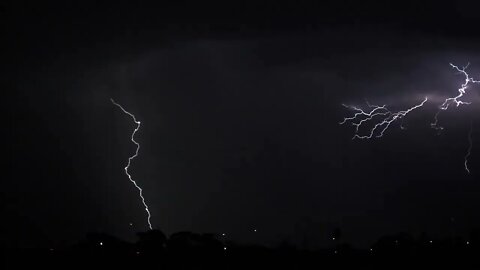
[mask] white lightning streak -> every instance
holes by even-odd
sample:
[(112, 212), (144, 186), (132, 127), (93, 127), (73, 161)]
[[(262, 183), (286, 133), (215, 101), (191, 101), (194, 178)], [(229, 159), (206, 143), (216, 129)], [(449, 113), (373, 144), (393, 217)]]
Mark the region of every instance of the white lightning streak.
[(473, 144), (472, 137), (473, 128), (473, 124), (471, 121), (470, 126), (470, 128), (468, 136), (469, 146), (467, 152), (467, 153), (464, 158), (465, 161), (464, 162), (465, 170), (468, 172), (466, 173), (470, 173), (470, 171), (468, 165), (468, 159), (471, 154), (471, 152)]
[(136, 141), (134, 140), (134, 136), (139, 129), (140, 127), (141, 122), (136, 120), (135, 116), (131, 113), (125, 110), (121, 105), (117, 103), (111, 98), (111, 102), (115, 105), (119, 107), (122, 111), (130, 116), (133, 120), (137, 126), (136, 127), (133, 132), (131, 136), (131, 140), (136, 146), (136, 150), (134, 155), (128, 158), (128, 162), (124, 169), (126, 174), (131, 182), (132, 182), (139, 191), (139, 195), (145, 208), (148, 217), (147, 218), (148, 225), (151, 231), (153, 229), (152, 226), (151, 221), (150, 223), (151, 215), (148, 206), (143, 196), (143, 192), (142, 188), (139, 187), (135, 180), (134, 181), (128, 171), (129, 168), (132, 160), (139, 155), (138, 154), (140, 148), (140, 144)]
[(465, 81), (458, 90), (458, 95), (454, 97), (447, 98), (439, 107), (439, 109), (434, 117), (434, 122), (431, 123), (431, 127), (438, 130), (443, 130), (444, 127), (438, 126), (438, 116), (441, 111), (446, 111), (453, 103), (457, 107), (461, 105), (469, 105), (472, 103), (460, 100), (466, 93), (466, 91), (470, 83), (480, 83), (480, 81), (472, 79), (466, 71), (467, 67), (468, 69), (469, 64), (461, 68), (451, 63), (450, 62), (450, 66), (465, 76)]
[[(355, 126), (355, 133), (352, 139), (358, 138), (361, 139), (370, 139), (374, 137), (382, 137), (391, 124), (397, 120), (402, 119), (409, 113), (414, 110), (424, 105), (428, 100), (427, 96), (426, 98), (420, 103), (406, 110), (395, 112), (390, 111), (385, 105), (379, 106), (375, 105), (371, 105), (367, 102), (368, 107), (372, 109), (369, 111), (365, 111), (355, 106), (350, 106), (343, 104), (343, 106), (356, 112), (352, 117), (347, 117), (342, 120), (339, 124), (344, 124), (347, 122), (351, 122), (352, 125)], [(360, 135), (359, 130), (362, 125), (369, 122), (373, 122), (375, 118), (379, 118), (378, 122), (374, 125), (366, 135)]]
[[(355, 128), (355, 132), (352, 139), (358, 138), (361, 139), (370, 139), (374, 137), (382, 137), (384, 133), (394, 121), (401, 119), (400, 128), (404, 129), (403, 124), (404, 117), (413, 110), (423, 106), (428, 99), (426, 96), (423, 102), (404, 111), (394, 112), (390, 111), (385, 105), (379, 106), (367, 104), (370, 110), (364, 110), (355, 106), (349, 106), (342, 104), (345, 107), (355, 112), (353, 116), (344, 118), (339, 124), (344, 124), (349, 121)], [(465, 77), (465, 80), (458, 89), (458, 94), (452, 97), (446, 98), (442, 104), (438, 108), (438, 110), (434, 116), (434, 121), (429, 125), (440, 132), (444, 128), (438, 125), (438, 117), (440, 112), (448, 110), (451, 105), (458, 107), (461, 105), (470, 105), (472, 102), (464, 101), (463, 99), (467, 92), (467, 90), (471, 84), (480, 84), (480, 81), (470, 77), (466, 70), (468, 68), (469, 64), (461, 68), (451, 63), (450, 66)], [(473, 125), (471, 122), (470, 130), (468, 136), (469, 146), (466, 154), (464, 157), (464, 166), (467, 173), (471, 173), (468, 165), (468, 159), (471, 153), (473, 143), (472, 139)], [(367, 124), (372, 123), (374, 124), (367, 134), (361, 136), (359, 129), (365, 124)]]

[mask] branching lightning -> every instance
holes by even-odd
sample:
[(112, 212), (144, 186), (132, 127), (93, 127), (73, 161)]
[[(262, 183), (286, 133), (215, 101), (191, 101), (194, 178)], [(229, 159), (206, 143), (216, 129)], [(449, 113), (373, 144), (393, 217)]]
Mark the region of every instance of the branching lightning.
[[(367, 106), (368, 106), (370, 110), (364, 110), (358, 107), (354, 106), (350, 106), (343, 104), (343, 106), (356, 112), (352, 117), (347, 117), (342, 120), (339, 124), (344, 124), (349, 121), (355, 128), (355, 133), (352, 139), (358, 138), (361, 139), (370, 139), (374, 137), (378, 138), (383, 136), (385, 132), (390, 126), (394, 121), (402, 119), (412, 111), (424, 105), (428, 100), (427, 96), (421, 103), (420, 103), (406, 110), (395, 112), (389, 110), (386, 105), (379, 106), (377, 105), (372, 105), (367, 102)], [(367, 134), (363, 135), (358, 134), (362, 125), (377, 121), (375, 125), (371, 128)], [(402, 130), (404, 125), (401, 125)]]
[[(438, 117), (441, 111), (446, 111), (453, 103), (457, 108), (461, 105), (469, 105), (472, 103), (465, 101), (461, 100), (464, 96), (469, 86), (469, 84), (473, 84), (480, 83), (480, 81), (474, 79), (470, 77), (470, 76), (466, 71), (469, 65), (469, 63), (465, 66), (461, 68), (451, 63), (450, 62), (450, 66), (465, 77), (465, 81), (458, 90), (458, 95), (453, 97), (447, 98), (445, 100), (439, 107), (439, 109), (434, 117), (434, 122), (431, 123), (431, 127), (439, 131), (443, 130), (443, 127), (438, 125)], [(472, 143), (472, 135), (473, 125), (471, 122), (468, 138), (469, 143), (469, 147), (466, 154), (464, 158), (464, 166), (467, 173), (470, 173), (470, 170), (468, 166), (468, 159), (471, 153)]]
[(468, 166), (468, 159), (471, 154), (471, 152), (473, 144), (472, 136), (473, 130), (473, 122), (471, 122), (470, 125), (470, 129), (468, 134), (468, 138), (469, 146), (467, 152), (467, 153), (464, 158), (464, 163), (465, 169), (469, 174), (470, 172), (470, 170)]
[(135, 154), (129, 157), (127, 165), (124, 168), (125, 172), (129, 179), (139, 191), (139, 195), (144, 206), (147, 214), (147, 222), (150, 230), (153, 230), (152, 225), (150, 219), (151, 219), (151, 215), (147, 204), (146, 203), (145, 199), (143, 196), (143, 191), (142, 189), (131, 176), (128, 171), (129, 168), (132, 160), (136, 157), (138, 156), (140, 145), (137, 141), (135, 141), (134, 137), (136, 133), (139, 129), (141, 124), (141, 122), (136, 120), (136, 117), (131, 113), (125, 110), (121, 105), (117, 103), (111, 98), (111, 102), (115, 105), (119, 107), (124, 113), (129, 115), (133, 120), (137, 126), (136, 127), (133, 132), (131, 136), (131, 141), (136, 145), (136, 149)]
[(468, 69), (469, 64), (461, 68), (451, 63), (450, 62), (450, 66), (460, 73), (464, 75), (465, 79), (464, 83), (461, 86), (458, 90), (458, 95), (453, 97), (447, 98), (445, 100), (439, 107), (439, 109), (434, 117), (434, 122), (431, 123), (431, 127), (438, 130), (443, 130), (443, 127), (438, 125), (438, 117), (441, 111), (446, 111), (453, 103), (457, 108), (461, 105), (470, 105), (471, 102), (462, 101), (461, 98), (465, 95), (467, 90), (470, 83), (480, 83), (480, 81), (472, 79), (466, 71), (467, 67)]
[[(393, 112), (388, 109), (386, 105), (379, 106), (377, 105), (370, 105), (367, 101), (367, 105), (369, 109), (365, 110), (355, 106), (341, 105), (355, 112), (353, 116), (344, 118), (340, 123), (341, 125), (348, 122), (355, 126), (355, 131), (352, 139), (358, 138), (361, 139), (369, 139), (382, 137), (391, 124), (397, 120), (401, 119), (400, 128), (404, 129), (403, 124), (404, 117), (411, 112), (416, 109), (423, 106), (428, 99), (427, 97), (420, 103), (404, 111)], [(465, 80), (458, 89), (458, 94), (452, 97), (446, 98), (438, 108), (438, 110), (434, 116), (434, 121), (431, 123), (431, 127), (439, 131), (443, 130), (443, 127), (438, 124), (439, 120), (438, 119), (440, 112), (448, 110), (451, 105), (458, 107), (461, 105), (469, 105), (472, 103), (464, 100), (467, 90), (471, 84), (480, 84), (480, 81), (470, 77), (466, 70), (470, 64), (461, 68), (451, 63), (450, 64), (451, 67), (464, 76)], [(471, 154), (472, 146), (472, 139), (473, 125), (471, 122), (470, 130), (468, 136), (469, 146), (466, 154), (464, 157), (464, 166), (467, 173), (471, 173), (468, 165), (468, 159)], [(363, 125), (372, 126), (367, 133), (362, 135), (360, 130)]]

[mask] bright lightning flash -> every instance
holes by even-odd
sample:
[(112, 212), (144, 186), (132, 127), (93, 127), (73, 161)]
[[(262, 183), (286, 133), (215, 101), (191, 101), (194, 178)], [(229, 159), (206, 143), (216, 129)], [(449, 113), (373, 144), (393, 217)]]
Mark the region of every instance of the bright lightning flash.
[(468, 63), (467, 66), (460, 68), (450, 62), (450, 66), (460, 73), (464, 75), (465, 79), (464, 83), (461, 86), (458, 90), (458, 95), (454, 97), (447, 98), (439, 107), (438, 111), (435, 115), (433, 124), (431, 122), (431, 127), (438, 130), (443, 130), (444, 127), (438, 126), (438, 116), (441, 111), (446, 111), (453, 103), (457, 108), (461, 105), (470, 105), (471, 102), (462, 101), (461, 98), (465, 95), (467, 90), (470, 83), (480, 83), (480, 81), (472, 79), (466, 71), (469, 65)]
[[(379, 106), (375, 105), (371, 105), (367, 102), (369, 110), (364, 110), (355, 106), (349, 106), (342, 104), (345, 107), (356, 112), (352, 117), (345, 118), (339, 124), (344, 124), (349, 121), (355, 128), (355, 133), (352, 139), (358, 138), (361, 139), (370, 139), (374, 137), (382, 137), (384, 133), (394, 121), (404, 118), (407, 114), (416, 109), (423, 106), (427, 100), (427, 96), (421, 103), (404, 111), (394, 112), (390, 111), (385, 105)], [(441, 111), (446, 111), (452, 105), (458, 107), (461, 105), (469, 105), (472, 103), (470, 102), (462, 100), (470, 84), (476, 84), (480, 82), (470, 77), (466, 70), (468, 66), (460, 68), (450, 62), (450, 66), (465, 77), (465, 79), (458, 91), (458, 95), (452, 97), (446, 98), (439, 108), (434, 117), (434, 122), (431, 123), (431, 127), (440, 131), (444, 128), (438, 125), (438, 117)], [(469, 147), (465, 156), (464, 166), (466, 171), (470, 173), (468, 165), (468, 159), (471, 153), (472, 145), (472, 135), (473, 125), (471, 125), (468, 137), (469, 143)], [(371, 123), (371, 122), (375, 123), (367, 134), (361, 135), (359, 129), (365, 124)], [(403, 129), (403, 125), (399, 126)]]
[(145, 208), (148, 217), (147, 218), (148, 225), (150, 230), (153, 230), (152, 225), (150, 221), (151, 217), (151, 215), (147, 204), (143, 196), (143, 192), (142, 188), (139, 187), (135, 180), (134, 181), (128, 171), (129, 168), (132, 160), (139, 155), (138, 154), (140, 148), (140, 144), (136, 141), (134, 140), (134, 136), (139, 129), (140, 127), (141, 122), (136, 120), (135, 116), (131, 113), (125, 110), (121, 105), (117, 103), (112, 99), (110, 99), (112, 103), (120, 108), (124, 113), (129, 115), (133, 120), (137, 126), (136, 127), (133, 132), (131, 136), (131, 140), (136, 146), (136, 150), (134, 155), (128, 158), (128, 162), (124, 169), (126, 174), (127, 175), (129, 179), (139, 191), (139, 195)]
[[(421, 103), (420, 103), (406, 110), (395, 112), (390, 111), (385, 105), (380, 106), (376, 105), (372, 105), (367, 102), (367, 106), (369, 107), (369, 110), (364, 110), (358, 107), (341, 104), (345, 107), (356, 112), (352, 117), (347, 117), (342, 120), (339, 124), (344, 124), (350, 122), (355, 128), (355, 133), (352, 139), (358, 138), (361, 139), (370, 139), (374, 137), (378, 138), (383, 136), (385, 132), (390, 126), (394, 121), (402, 119), (412, 111), (424, 105), (428, 100), (427, 96)], [(376, 123), (365, 135), (361, 135), (359, 129), (365, 124), (376, 121)]]
[[(451, 63), (450, 62), (450, 66), (465, 77), (465, 81), (458, 90), (458, 95), (454, 97), (447, 98), (439, 107), (439, 109), (434, 117), (434, 121), (435, 122), (431, 123), (431, 127), (440, 131), (444, 128), (438, 125), (438, 116), (441, 111), (446, 111), (450, 105), (455, 104), (456, 107), (459, 107), (461, 105), (470, 105), (472, 102), (462, 101), (461, 98), (466, 94), (469, 84), (473, 84), (480, 83), (480, 81), (474, 79), (470, 77), (466, 70), (468, 68), (469, 64), (461, 68)], [(471, 173), (468, 166), (468, 159), (471, 153), (472, 143), (472, 134), (473, 126), (471, 122), (470, 130), (468, 137), (469, 143), (469, 147), (466, 154), (464, 158), (464, 166), (467, 173)]]

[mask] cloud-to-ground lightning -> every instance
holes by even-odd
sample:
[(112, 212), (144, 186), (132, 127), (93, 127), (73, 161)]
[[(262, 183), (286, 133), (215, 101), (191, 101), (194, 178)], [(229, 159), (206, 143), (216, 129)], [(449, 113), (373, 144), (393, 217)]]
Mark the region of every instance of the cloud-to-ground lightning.
[[(412, 111), (424, 105), (428, 100), (426, 96), (422, 102), (406, 110), (395, 112), (389, 110), (386, 105), (379, 106), (377, 105), (372, 105), (367, 102), (367, 106), (369, 107), (369, 110), (364, 110), (358, 107), (354, 106), (350, 106), (343, 104), (341, 105), (356, 112), (352, 117), (347, 117), (342, 120), (339, 124), (344, 124), (350, 122), (355, 128), (355, 133), (352, 139), (358, 138), (361, 139), (370, 139), (374, 137), (378, 138), (383, 136), (385, 132), (390, 126), (394, 122), (403, 118)], [(377, 121), (369, 131), (364, 135), (359, 134), (362, 125)]]
[[(401, 119), (403, 122), (403, 118), (412, 111), (423, 106), (428, 99), (426, 96), (425, 99), (420, 103), (404, 111), (393, 112), (384, 105), (380, 106), (376, 105), (370, 105), (367, 101), (367, 105), (369, 109), (365, 110), (355, 106), (349, 106), (342, 104), (345, 107), (355, 112), (353, 116), (344, 118), (339, 124), (344, 124), (348, 122), (355, 126), (355, 132), (352, 139), (358, 138), (361, 139), (370, 139), (374, 137), (382, 137), (391, 124), (397, 120)], [(438, 110), (434, 116), (434, 121), (429, 125), (440, 132), (444, 128), (438, 125), (438, 118), (440, 112), (448, 110), (451, 105), (458, 107), (461, 105), (469, 105), (472, 103), (464, 100), (468, 89), (471, 84), (480, 84), (480, 81), (472, 78), (466, 71), (469, 65), (460, 68), (450, 62), (451, 67), (464, 76), (465, 80), (458, 89), (458, 94), (455, 96), (446, 98), (438, 108)], [(469, 146), (466, 154), (464, 157), (464, 166), (467, 173), (471, 173), (468, 164), (468, 159), (471, 154), (472, 146), (472, 139), (473, 125), (471, 122), (470, 130), (468, 136)], [(364, 125), (370, 125), (368, 124), (373, 123), (367, 133), (362, 135), (360, 133), (360, 128)], [(399, 125), (403, 130), (403, 124)]]
[(152, 225), (150, 219), (151, 219), (151, 215), (147, 204), (146, 203), (145, 199), (143, 196), (143, 191), (142, 189), (132, 177), (129, 173), (128, 170), (130, 166), (132, 160), (138, 156), (140, 145), (137, 141), (135, 141), (134, 137), (136, 133), (139, 129), (141, 124), (141, 122), (137, 120), (135, 116), (131, 113), (125, 110), (121, 105), (116, 102), (111, 98), (111, 102), (115, 105), (119, 107), (124, 113), (128, 115), (132, 118), (136, 125), (136, 127), (133, 132), (131, 136), (131, 141), (136, 145), (136, 149), (135, 154), (129, 157), (127, 165), (124, 168), (125, 172), (129, 179), (139, 191), (139, 195), (144, 206), (147, 214), (147, 222), (150, 230), (153, 230)]
[(473, 126), (473, 122), (471, 122), (470, 125), (470, 129), (468, 134), (468, 138), (469, 146), (466, 154), (464, 158), (464, 163), (465, 169), (469, 174), (470, 172), (470, 170), (468, 166), (468, 159), (471, 154), (471, 152), (473, 144), (472, 138)]
[[(458, 90), (458, 95), (451, 97), (445, 99), (443, 103), (439, 106), (439, 110), (437, 112), (434, 117), (434, 122), (431, 123), (431, 127), (440, 131), (443, 130), (443, 127), (438, 125), (438, 117), (441, 111), (446, 111), (453, 103), (457, 108), (461, 105), (470, 105), (471, 102), (461, 100), (464, 96), (469, 86), (469, 84), (473, 84), (480, 83), (480, 81), (474, 79), (470, 77), (466, 70), (469, 65), (469, 63), (465, 66), (461, 68), (451, 63), (450, 62), (450, 66), (465, 77), (465, 81), (463, 82), (461, 86)], [(472, 134), (473, 126), (471, 122), (468, 138), (469, 142), (469, 147), (466, 154), (464, 158), (464, 166), (467, 173), (470, 173), (470, 170), (468, 166), (468, 158), (471, 154), (472, 142)]]

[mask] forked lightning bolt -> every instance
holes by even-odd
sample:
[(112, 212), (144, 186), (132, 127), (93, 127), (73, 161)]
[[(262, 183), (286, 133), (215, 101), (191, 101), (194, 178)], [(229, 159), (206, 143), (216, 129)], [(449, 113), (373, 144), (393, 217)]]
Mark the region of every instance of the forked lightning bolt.
[(450, 66), (460, 73), (464, 75), (465, 79), (464, 83), (461, 86), (458, 90), (458, 96), (448, 98), (440, 105), (438, 110), (434, 117), (434, 122), (431, 123), (431, 127), (438, 130), (443, 130), (444, 127), (438, 126), (438, 117), (441, 111), (446, 111), (453, 103), (457, 107), (461, 105), (469, 105), (472, 103), (470, 102), (460, 100), (466, 93), (466, 91), (470, 83), (480, 83), (480, 81), (472, 79), (466, 71), (469, 65), (468, 63), (466, 67), (460, 68), (450, 62)]
[(134, 155), (128, 158), (128, 162), (124, 169), (126, 174), (130, 180), (138, 190), (139, 191), (139, 195), (144, 206), (147, 214), (147, 222), (150, 230), (152, 230), (152, 225), (150, 221), (151, 217), (151, 215), (147, 204), (143, 196), (143, 191), (141, 187), (137, 184), (135, 180), (134, 181), (128, 171), (129, 168), (132, 160), (136, 157), (138, 156), (140, 145), (137, 141), (135, 141), (134, 137), (137, 131), (139, 130), (141, 122), (136, 120), (136, 117), (131, 113), (125, 110), (121, 105), (117, 103), (112, 99), (110, 99), (112, 103), (120, 108), (124, 113), (129, 115), (133, 120), (137, 126), (136, 127), (133, 132), (131, 136), (131, 140), (136, 146), (136, 150)]
[[(438, 117), (441, 111), (446, 111), (453, 103), (457, 107), (461, 105), (469, 105), (472, 103), (460, 99), (464, 97), (469, 86), (469, 84), (473, 84), (480, 83), (480, 81), (474, 79), (470, 77), (470, 75), (466, 71), (467, 67), (468, 69), (469, 64), (461, 68), (451, 63), (450, 62), (450, 66), (465, 77), (465, 81), (458, 90), (458, 95), (453, 97), (447, 98), (445, 100), (439, 107), (439, 109), (434, 117), (434, 121), (431, 125), (431, 127), (440, 131), (443, 130), (443, 127), (438, 125)], [(464, 166), (467, 173), (470, 173), (470, 170), (468, 166), (468, 159), (471, 153), (472, 143), (472, 135), (473, 125), (471, 122), (468, 138), (469, 143), (469, 147), (466, 154), (464, 158)]]
[[(427, 100), (427, 96), (421, 103), (404, 111), (394, 112), (390, 111), (385, 105), (379, 106), (375, 105), (371, 105), (367, 102), (369, 110), (364, 110), (355, 106), (349, 106), (342, 104), (345, 107), (354, 111), (355, 112), (353, 116), (344, 118), (339, 124), (343, 124), (350, 122), (355, 128), (355, 132), (352, 139), (358, 138), (361, 139), (370, 139), (374, 137), (382, 137), (384, 133), (394, 121), (404, 118), (407, 114), (416, 109), (423, 106)], [(464, 76), (465, 80), (458, 89), (458, 94), (453, 97), (446, 98), (443, 103), (439, 106), (438, 110), (434, 117), (434, 121), (431, 123), (431, 127), (438, 130), (443, 130), (443, 127), (438, 125), (438, 117), (441, 111), (446, 111), (452, 105), (458, 107), (461, 105), (468, 105), (472, 102), (464, 101), (463, 99), (470, 84), (476, 84), (480, 82), (470, 77), (466, 70), (468, 66), (460, 68), (450, 62), (450, 66)], [(468, 159), (471, 153), (472, 145), (472, 137), (473, 125), (471, 124), (468, 137), (469, 143), (469, 147), (464, 158), (464, 162), (465, 170), (470, 174), (470, 170), (468, 166)], [(367, 125), (371, 123), (373, 125), (367, 134), (361, 135), (360, 130), (363, 124)], [(404, 128), (401, 124), (400, 128)]]
[[(347, 117), (342, 120), (339, 124), (344, 124), (350, 122), (355, 128), (355, 133), (352, 139), (358, 138), (361, 139), (370, 139), (374, 137), (378, 138), (383, 136), (385, 132), (390, 126), (394, 121), (402, 119), (412, 111), (424, 105), (428, 100), (427, 96), (421, 103), (420, 103), (406, 110), (395, 112), (390, 111), (385, 105), (380, 106), (376, 105), (372, 105), (367, 102), (367, 106), (368, 106), (370, 110), (364, 110), (358, 107), (354, 106), (350, 106), (343, 104), (341, 105), (356, 112), (352, 117)], [(365, 134), (361, 135), (359, 130), (364, 124), (368, 124), (371, 122), (377, 123)]]

